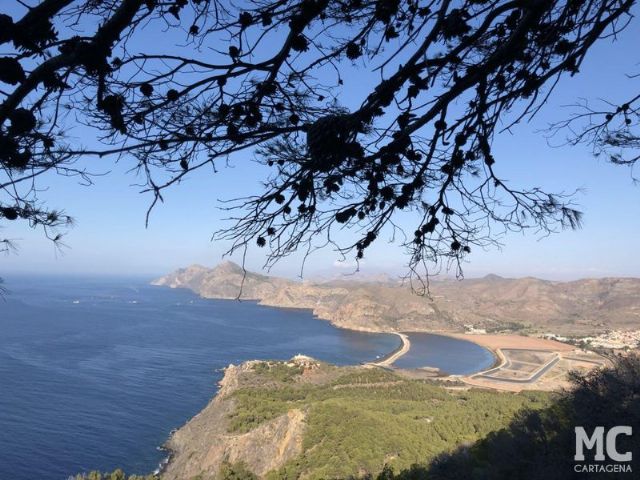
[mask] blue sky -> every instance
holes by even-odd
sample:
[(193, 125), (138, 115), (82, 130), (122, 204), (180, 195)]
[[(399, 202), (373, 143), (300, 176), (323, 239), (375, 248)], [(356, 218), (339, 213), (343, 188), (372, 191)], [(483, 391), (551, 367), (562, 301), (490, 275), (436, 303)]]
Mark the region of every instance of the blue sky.
[[(595, 102), (600, 98), (621, 102), (637, 92), (637, 80), (629, 80), (624, 74), (640, 73), (636, 42), (640, 35), (640, 22), (634, 22), (615, 42), (605, 41), (596, 46), (588, 57), (579, 75), (562, 81), (548, 103), (531, 123), (517, 126), (512, 133), (498, 136), (495, 143), (500, 172), (515, 185), (538, 186), (551, 191), (585, 189), (576, 199), (585, 214), (584, 228), (577, 232), (567, 231), (542, 239), (532, 234), (511, 234), (502, 239), (503, 248), (484, 251), (475, 250), (465, 268), (466, 276), (481, 276), (491, 272), (506, 276), (534, 276), (553, 279), (611, 276), (640, 276), (640, 257), (633, 250), (640, 242), (640, 226), (637, 219), (640, 202), (640, 186), (634, 186), (628, 169), (614, 166), (593, 157), (587, 146), (552, 148), (541, 131), (551, 122), (566, 118), (572, 110), (564, 107), (583, 97)], [(149, 227), (145, 229), (145, 213), (151, 199), (139, 193), (126, 161), (114, 165), (112, 159), (87, 159), (94, 171), (112, 171), (109, 175), (96, 178), (92, 187), (80, 186), (76, 179), (50, 178), (48, 190), (40, 195), (52, 206), (62, 207), (77, 220), (77, 226), (70, 231), (63, 242), (69, 247), (60, 252), (38, 232), (14, 224), (0, 232), (0, 236), (16, 239), (19, 247), (18, 253), (0, 257), (0, 273), (97, 274), (131, 274), (156, 275), (193, 263), (213, 265), (219, 262), (228, 245), (211, 242), (212, 233), (226, 224), (218, 201), (258, 190), (262, 170), (251, 161), (251, 152), (234, 157), (231, 168), (222, 169), (216, 174), (198, 174), (165, 194), (165, 203), (154, 210)], [(379, 242), (368, 254), (362, 267), (363, 273), (402, 273), (406, 259), (400, 246)], [(307, 263), (306, 276), (339, 274), (351, 270), (335, 263), (339, 256), (327, 248), (313, 255)], [(345, 93), (341, 100), (346, 104), (360, 102), (364, 84), (372, 77), (350, 75), (345, 78)], [(300, 270), (300, 256), (287, 259), (273, 269), (272, 273), (293, 276)], [(248, 254), (248, 267), (258, 270), (264, 261), (261, 250), (255, 249)], [(79, 128), (75, 134), (84, 139), (95, 134)]]

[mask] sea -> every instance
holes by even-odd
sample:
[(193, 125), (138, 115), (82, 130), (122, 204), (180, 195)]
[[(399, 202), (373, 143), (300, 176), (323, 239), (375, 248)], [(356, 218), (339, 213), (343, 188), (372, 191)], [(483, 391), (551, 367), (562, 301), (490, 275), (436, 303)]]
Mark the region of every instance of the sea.
[(411, 343), (411, 348), (407, 353), (394, 362), (394, 366), (399, 368), (410, 369), (425, 367), (437, 368), (441, 373), (451, 375), (466, 375), (490, 368), (494, 364), (496, 359), (490, 351), (479, 345), (468, 341), (442, 335), (427, 333), (413, 333), (407, 332)]
[[(145, 278), (5, 277), (6, 292), (0, 296), (0, 479), (23, 480), (67, 480), (70, 475), (96, 470), (107, 471), (122, 467), (128, 474), (152, 473), (167, 455), (160, 447), (172, 432), (203, 408), (216, 393), (224, 367), (251, 359), (287, 359), (299, 353), (339, 365), (357, 364), (381, 358), (401, 345), (397, 335), (357, 332), (341, 329), (314, 317), (309, 310), (271, 308), (248, 301), (202, 299), (189, 290), (151, 286)], [(447, 346), (465, 350), (469, 341)], [(419, 349), (421, 341), (412, 339), (412, 348)]]

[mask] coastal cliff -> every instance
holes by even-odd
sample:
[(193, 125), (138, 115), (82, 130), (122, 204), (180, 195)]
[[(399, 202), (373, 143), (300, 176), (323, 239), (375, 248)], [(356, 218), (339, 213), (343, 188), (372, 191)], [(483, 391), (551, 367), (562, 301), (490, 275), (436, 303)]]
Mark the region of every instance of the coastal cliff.
[(343, 328), (371, 331), (427, 331), (460, 332), (468, 325), (492, 331), (513, 330), (540, 332), (569, 333), (573, 335), (599, 333), (609, 329), (635, 328), (640, 317), (640, 279), (632, 278), (587, 279), (570, 282), (557, 282), (530, 278), (510, 279), (492, 275), (477, 279), (432, 281), (429, 296), (416, 295), (407, 285), (389, 280), (371, 282), (352, 280), (339, 280), (327, 282), (300, 282), (243, 271), (241, 267), (231, 262), (225, 262), (212, 269), (197, 265), (182, 269), (155, 280), (152, 284), (176, 288), (187, 288), (205, 298), (224, 299), (250, 299), (269, 306), (311, 309), (316, 316)]
[(447, 318), (435, 310), (429, 298), (416, 295), (407, 288), (394, 288), (389, 284), (357, 282), (339, 282), (321, 283), (299, 282), (247, 272), (243, 282), (243, 269), (232, 262), (225, 262), (212, 269), (195, 265), (178, 271), (154, 281), (154, 285), (167, 286), (173, 288), (188, 288), (205, 298), (236, 299), (241, 292), (241, 299), (258, 301), (261, 305), (289, 308), (304, 308), (312, 310), (314, 315), (339, 327), (362, 331), (417, 330), (442, 329), (455, 327)]
[[(171, 459), (161, 476), (162, 480), (262, 478), (273, 479), (298, 478), (314, 479), (359, 477), (378, 474), (385, 464), (397, 471), (409, 468), (417, 462), (424, 463), (464, 442), (473, 442), (498, 429), (505, 427), (515, 413), (523, 408), (536, 409), (544, 408), (552, 397), (546, 392), (526, 392), (514, 394), (462, 389), (453, 382), (449, 388), (423, 380), (413, 380), (387, 370), (362, 366), (338, 367), (298, 355), (287, 362), (252, 361), (227, 368), (218, 395), (197, 415), (172, 435), (167, 444), (172, 453)], [(230, 471), (241, 471), (244, 475), (228, 475)]]
[[(166, 445), (173, 455), (161, 476), (163, 480), (254, 478), (278, 479), (291, 478), (314, 479), (377, 475), (385, 464), (398, 473), (417, 463), (426, 465), (442, 453), (476, 441), (507, 426), (518, 410), (543, 410), (554, 397), (552, 393), (536, 391), (514, 393), (469, 389), (455, 381), (444, 383), (368, 366), (335, 367), (300, 355), (286, 362), (251, 361), (227, 368), (218, 393), (202, 411), (172, 435)], [(430, 297), (416, 296), (409, 288), (393, 281), (359, 282), (354, 281), (300, 282), (246, 272), (229, 261), (215, 268), (192, 266), (153, 281), (158, 286), (189, 289), (206, 298), (235, 299), (255, 300), (264, 305), (312, 309), (317, 316), (343, 328), (375, 331), (462, 330), (465, 323), (486, 328), (525, 325), (541, 329), (591, 331), (635, 324), (640, 310), (640, 279), (601, 279), (562, 283), (531, 279), (506, 279), (495, 276), (475, 280), (433, 282)]]
[[(171, 460), (163, 473), (162, 478), (176, 480), (193, 478), (203, 474), (215, 475), (224, 464), (242, 464), (261, 477), (271, 470), (276, 469), (300, 453), (302, 448), (302, 438), (305, 422), (305, 413), (299, 409), (293, 409), (263, 423), (251, 431), (231, 432), (230, 420), (236, 406), (233, 395), (237, 390), (251, 386), (255, 378), (254, 367), (265, 362), (251, 361), (238, 366), (232, 365), (225, 369), (225, 374), (217, 394), (205, 408), (181, 428), (173, 433), (166, 445), (172, 453)], [(294, 359), (290, 365), (299, 366)]]

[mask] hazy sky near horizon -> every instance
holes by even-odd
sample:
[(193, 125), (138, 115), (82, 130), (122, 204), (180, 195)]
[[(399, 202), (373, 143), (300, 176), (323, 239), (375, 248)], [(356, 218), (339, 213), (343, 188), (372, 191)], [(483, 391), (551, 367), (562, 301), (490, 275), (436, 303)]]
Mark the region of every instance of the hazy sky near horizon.
[[(640, 244), (640, 224), (638, 217), (640, 202), (640, 186), (634, 186), (629, 168), (614, 166), (594, 157), (588, 146), (549, 146), (562, 143), (563, 136), (548, 141), (543, 131), (551, 122), (566, 118), (573, 110), (567, 106), (585, 98), (595, 105), (600, 98), (620, 103), (637, 94), (638, 79), (629, 79), (625, 75), (640, 73), (637, 41), (640, 37), (640, 20), (636, 20), (615, 41), (603, 40), (593, 49), (575, 78), (564, 77), (543, 109), (534, 119), (496, 137), (494, 145), (498, 170), (513, 185), (537, 187), (556, 192), (583, 189), (575, 199), (585, 214), (583, 230), (564, 231), (544, 239), (531, 233), (505, 235), (502, 249), (474, 250), (464, 270), (467, 276), (480, 276), (491, 273), (507, 276), (534, 276), (553, 279), (611, 276), (640, 276), (640, 256), (635, 253), (635, 247)], [(68, 248), (59, 253), (41, 233), (15, 223), (0, 231), (0, 236), (15, 239), (19, 248), (17, 253), (0, 257), (0, 276), (13, 273), (79, 274), (131, 274), (154, 275), (194, 263), (216, 265), (229, 245), (210, 241), (213, 232), (226, 225), (219, 201), (257, 192), (266, 170), (251, 161), (251, 152), (233, 157), (230, 167), (211, 174), (200, 172), (165, 193), (165, 202), (153, 211), (149, 227), (145, 228), (145, 214), (151, 200), (148, 195), (141, 195), (134, 176), (126, 171), (132, 166), (124, 159), (114, 166), (113, 159), (87, 159), (93, 170), (111, 174), (95, 178), (93, 187), (82, 186), (74, 178), (51, 178), (48, 190), (40, 195), (51, 206), (64, 208), (78, 223), (63, 239)], [(368, 253), (360, 269), (365, 273), (402, 273), (407, 260), (400, 245), (385, 243), (382, 237)], [(313, 254), (306, 263), (305, 276), (351, 273), (353, 264), (340, 264), (338, 254), (328, 249)], [(372, 75), (363, 70), (361, 75), (345, 76), (343, 104), (360, 103), (363, 86), (372, 83)], [(294, 276), (299, 272), (301, 257), (295, 256), (284, 260), (271, 271), (275, 274)], [(257, 271), (264, 261), (264, 251), (254, 247), (247, 256), (247, 267)], [(80, 126), (72, 134), (84, 140), (96, 133)]]

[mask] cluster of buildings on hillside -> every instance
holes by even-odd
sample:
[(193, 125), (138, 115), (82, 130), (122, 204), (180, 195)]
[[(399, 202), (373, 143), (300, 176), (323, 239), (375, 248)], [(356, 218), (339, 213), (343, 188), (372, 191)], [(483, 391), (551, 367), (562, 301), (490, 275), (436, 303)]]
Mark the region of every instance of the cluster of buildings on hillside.
[(640, 347), (640, 330), (633, 330), (627, 331), (615, 330), (595, 336), (581, 337), (566, 337), (560, 336), (550, 333), (544, 335), (545, 338), (553, 339), (559, 341), (584, 346), (595, 348), (614, 349), (614, 350), (635, 349)]

